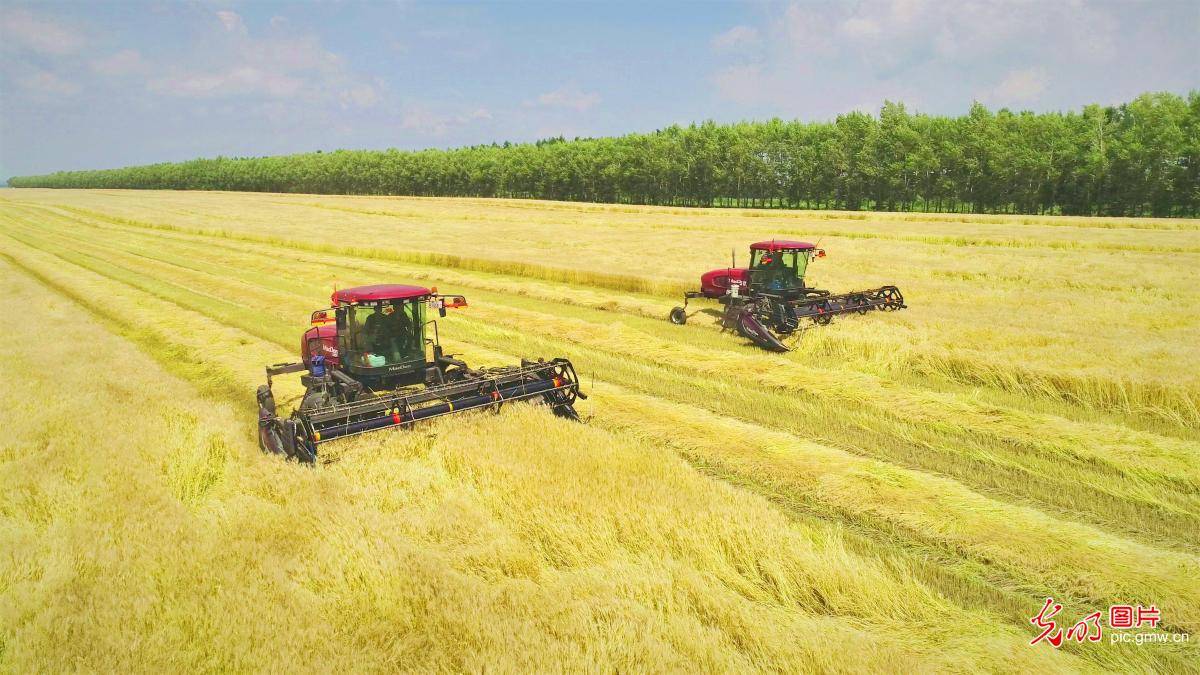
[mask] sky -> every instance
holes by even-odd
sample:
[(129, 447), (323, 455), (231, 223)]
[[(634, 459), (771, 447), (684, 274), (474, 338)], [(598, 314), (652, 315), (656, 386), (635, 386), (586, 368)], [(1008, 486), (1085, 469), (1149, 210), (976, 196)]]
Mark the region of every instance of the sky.
[(22, 2), (0, 0), (0, 178), (59, 170), (102, 168), (216, 156), (255, 156), (343, 148), (414, 149), (545, 138), (614, 135), (712, 119), (722, 122), (770, 118), (827, 120), (850, 110), (877, 111), (884, 100), (903, 101), (910, 110), (934, 114), (963, 114), (973, 101), (1011, 109), (1061, 110), (1126, 101), (1143, 92), (1200, 90), (1200, 0), (1142, 2), (943, 0), (866, 0), (855, 2), (553, 2), (429, 3), (410, 1), (219, 2), (197, 1)]

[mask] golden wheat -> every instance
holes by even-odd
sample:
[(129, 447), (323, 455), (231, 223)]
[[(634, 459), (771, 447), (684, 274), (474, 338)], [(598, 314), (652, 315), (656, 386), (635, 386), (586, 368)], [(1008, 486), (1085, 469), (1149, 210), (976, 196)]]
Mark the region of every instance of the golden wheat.
[[(1197, 222), (693, 210), (502, 201), (179, 193), (13, 191), (0, 195), (0, 272), (21, 317), (10, 324), (11, 355), (0, 362), (0, 550), (0, 667), (13, 670), (538, 670), (1030, 670), (1187, 669), (1198, 654), (1189, 644), (1029, 646), (1032, 614), (1053, 594), (1073, 620), (1114, 603), (1157, 603), (1167, 631), (1200, 631), (1200, 423), (1195, 330), (1200, 322)], [(523, 356), (570, 356), (584, 375), (586, 424), (568, 424), (528, 406), (325, 446), (326, 463), (311, 472), (262, 456), (254, 446), (253, 390), (265, 364), (292, 359), (307, 312), (322, 305), (331, 285), (414, 280), (469, 294), (473, 307), (442, 322), (443, 343), (475, 364), (504, 364)], [(807, 233), (832, 252), (817, 273), (834, 289), (892, 281), (904, 288), (912, 308), (810, 331), (789, 355), (767, 355), (720, 331), (703, 312), (682, 328), (662, 320), (678, 293), (753, 239)], [(282, 379), (276, 391), (287, 406), (301, 391)]]

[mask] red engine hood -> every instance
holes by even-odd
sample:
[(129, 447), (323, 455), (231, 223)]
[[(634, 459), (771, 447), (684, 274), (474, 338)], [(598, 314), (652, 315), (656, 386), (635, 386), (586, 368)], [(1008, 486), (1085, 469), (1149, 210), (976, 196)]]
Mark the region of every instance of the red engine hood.
[(731, 283), (735, 281), (747, 286), (749, 282), (749, 272), (747, 268), (726, 268), (707, 272), (701, 276), (701, 291), (705, 297), (716, 298), (726, 295)]

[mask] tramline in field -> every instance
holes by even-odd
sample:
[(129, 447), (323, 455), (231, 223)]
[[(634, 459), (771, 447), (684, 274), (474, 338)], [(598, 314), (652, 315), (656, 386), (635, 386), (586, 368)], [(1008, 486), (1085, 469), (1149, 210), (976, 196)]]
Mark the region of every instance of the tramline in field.
[[(441, 349), (435, 320), (425, 321), (425, 308), (433, 308), (444, 318), (447, 309), (468, 306), (462, 295), (443, 295), (425, 287), (388, 284), (335, 290), (331, 297), (332, 308), (312, 312), (311, 327), (302, 335), (300, 362), (275, 364), (266, 368), (267, 384), (258, 387), (260, 449), (308, 463), (315, 462), (319, 443), (384, 429), (407, 426), (419, 421), (484, 408), (496, 408), (508, 401), (541, 399), (560, 417), (579, 420), (573, 405), (576, 399), (584, 399), (573, 364), (565, 358), (522, 360), (521, 365), (475, 369)], [(306, 391), (301, 403), (287, 420), (279, 417), (271, 387), (273, 376), (301, 372)], [(426, 337), (426, 327), (433, 325), (433, 338)]]
[(872, 310), (892, 311), (907, 308), (898, 287), (892, 285), (834, 295), (828, 291), (807, 286), (803, 277), (811, 259), (825, 257), (825, 251), (808, 242), (784, 240), (758, 241), (750, 246), (751, 261), (749, 268), (737, 268), (735, 255), (729, 268), (709, 271), (701, 276), (701, 290), (686, 292), (684, 305), (673, 308), (669, 316), (671, 322), (680, 325), (686, 324), (688, 300), (699, 298), (716, 299), (726, 307), (721, 321), (724, 329), (734, 329), (760, 346), (773, 351), (790, 351), (781, 338), (794, 334), (806, 318), (818, 325), (828, 325), (834, 316), (845, 314), (863, 314)]

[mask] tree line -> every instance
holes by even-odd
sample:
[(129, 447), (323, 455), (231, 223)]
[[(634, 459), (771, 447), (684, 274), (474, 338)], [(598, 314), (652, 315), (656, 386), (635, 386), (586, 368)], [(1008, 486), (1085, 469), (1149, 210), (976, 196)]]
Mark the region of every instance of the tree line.
[(1089, 105), (1079, 111), (1039, 113), (989, 109), (976, 102), (965, 115), (954, 117), (910, 113), (902, 103), (885, 102), (877, 116), (853, 111), (828, 122), (771, 121), (728, 124), (707, 122), (615, 137), (541, 140), (537, 142), (412, 151), (343, 150), (268, 157), (199, 159), (185, 162), (10, 178), (13, 187), (181, 189), (343, 194), (496, 197), (681, 206), (720, 206), (902, 211), (1145, 216), (1200, 216), (1200, 91), (1183, 96), (1151, 92), (1118, 106)]

